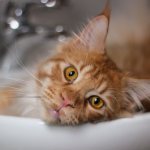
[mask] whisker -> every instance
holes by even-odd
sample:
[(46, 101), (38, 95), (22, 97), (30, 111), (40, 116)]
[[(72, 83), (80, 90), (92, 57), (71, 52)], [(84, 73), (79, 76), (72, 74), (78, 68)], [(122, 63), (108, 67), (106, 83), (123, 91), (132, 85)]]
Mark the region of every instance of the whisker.
[[(7, 86), (0, 86), (1, 89), (0, 88), (0, 92), (2, 90), (3, 91), (18, 90), (19, 92), (21, 89), (15, 87)], [(7, 89), (6, 90), (6, 88), (7, 88)]]
[(37, 81), (40, 82), (41, 85), (43, 85), (41, 81), (34, 75), (29, 71), (21, 60), (17, 55), (17, 53), (15, 53), (16, 59), (17, 57), (17, 62), (29, 75)]
[(33, 98), (40, 99), (42, 97), (38, 96), (15, 96), (15, 98)]
[(81, 36), (78, 36), (74, 31), (73, 34), (82, 44), (86, 45), (86, 44), (82, 38), (79, 37)]
[(7, 77), (0, 77), (0, 80), (5, 80), (5, 79), (14, 81), (21, 82), (27, 82), (25, 80), (13, 78)]
[(19, 95), (20, 94), (24, 95), (28, 93), (27, 92), (22, 90), (23, 89), (19, 89), (14, 87), (2, 87), (5, 88), (10, 88), (6, 90), (4, 88), (4, 92), (3, 90), (0, 90), (0, 92), (3, 92), (1, 93), (5, 92), (9, 92), (15, 95)]
[(30, 98), (41, 99), (41, 96), (30, 96), (26, 95), (28, 96), (24, 95), (16, 95), (14, 96), (7, 96), (7, 98), (19, 98), (19, 100), (22, 98)]
[(5, 91), (16, 90), (20, 91), (24, 90), (18, 87), (8, 86), (0, 86), (1, 90), (0, 88), (0, 91)]

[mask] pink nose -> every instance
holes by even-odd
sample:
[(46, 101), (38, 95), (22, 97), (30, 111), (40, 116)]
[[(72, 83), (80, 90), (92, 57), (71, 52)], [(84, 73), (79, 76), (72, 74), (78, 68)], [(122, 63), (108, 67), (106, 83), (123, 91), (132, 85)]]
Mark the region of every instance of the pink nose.
[(61, 95), (62, 97), (63, 102), (57, 110), (58, 113), (61, 109), (70, 105), (69, 99), (64, 95), (63, 94)]
[(64, 106), (66, 106), (70, 104), (70, 100), (66, 94), (62, 93), (61, 95), (62, 97)]

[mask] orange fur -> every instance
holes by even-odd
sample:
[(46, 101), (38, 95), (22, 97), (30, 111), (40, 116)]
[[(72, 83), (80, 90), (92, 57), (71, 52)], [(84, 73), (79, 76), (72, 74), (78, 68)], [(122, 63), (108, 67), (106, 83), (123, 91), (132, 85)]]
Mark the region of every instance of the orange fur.
[[(108, 29), (109, 24), (110, 12), (107, 4), (106, 9), (98, 16), (91, 20), (85, 28), (80, 34), (75, 36), (72, 40), (59, 47), (58, 52), (55, 56), (45, 61), (39, 68), (38, 77), (43, 83), (46, 86), (42, 87), (42, 101), (46, 107), (44, 117), (47, 121), (51, 123), (55, 123), (59, 122), (63, 124), (75, 124), (83, 122), (92, 121), (96, 122), (100, 120), (108, 120), (117, 118), (122, 117), (130, 116), (140, 108), (141, 110), (140, 99), (136, 100), (131, 100), (134, 96), (128, 97), (126, 94), (131, 92), (133, 95), (132, 91), (124, 90), (127, 85), (129, 76), (125, 73), (122, 72), (108, 56), (104, 48), (105, 46), (105, 41)], [(91, 107), (85, 97), (87, 93), (91, 92), (93, 91), (97, 94), (103, 97), (103, 99), (106, 103), (106, 107), (100, 110), (96, 110)], [(78, 70), (79, 78), (71, 84), (66, 81), (64, 77), (64, 70), (68, 65), (72, 65)], [(52, 116), (50, 110), (56, 111), (63, 103), (64, 93), (69, 101), (69, 102), (72, 107), (65, 107), (59, 111), (59, 118), (57, 119)], [(39, 91), (41, 91), (41, 86), (39, 86)], [(97, 24), (101, 24), (98, 28)], [(52, 63), (52, 67), (48, 65)], [(84, 73), (81, 72), (85, 69)], [(49, 66), (49, 70), (47, 67), (45, 66)], [(104, 22), (104, 24), (100, 23)], [(100, 90), (98, 93), (98, 89)]]
[[(65, 43), (59, 47), (56, 55), (44, 61), (38, 68), (35, 80), (36, 88), (36, 92), (40, 97), (41, 102), (43, 107), (43, 111), (42, 115), (43, 119), (50, 123), (72, 124), (76, 124), (90, 121), (91, 122), (95, 122), (105, 120), (109, 120), (118, 118), (123, 117), (131, 116), (138, 111), (138, 109), (142, 110), (143, 106), (141, 103), (142, 100), (149, 97), (150, 93), (147, 89), (150, 88), (150, 81), (146, 80), (141, 80), (133, 79), (127, 74), (119, 69), (113, 61), (109, 57), (105, 49), (105, 43), (107, 35), (109, 23), (110, 12), (107, 6), (106, 9), (99, 15), (92, 19), (79, 35), (77, 35), (71, 40)], [(74, 67), (77, 70), (78, 74), (77, 78), (74, 81), (70, 82), (66, 79), (64, 73), (65, 69), (70, 66)], [(104, 102), (105, 105), (99, 109), (94, 109), (89, 102), (89, 98), (96, 95), (100, 97)]]

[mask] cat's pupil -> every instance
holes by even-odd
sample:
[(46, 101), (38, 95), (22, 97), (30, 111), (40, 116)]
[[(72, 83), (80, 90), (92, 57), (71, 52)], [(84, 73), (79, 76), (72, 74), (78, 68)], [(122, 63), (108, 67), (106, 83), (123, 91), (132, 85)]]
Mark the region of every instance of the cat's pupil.
[(100, 100), (99, 98), (95, 98), (94, 100), (94, 104), (99, 104)]
[(71, 71), (70, 73), (69, 71), (69, 76), (73, 76), (75, 73), (75, 71)]

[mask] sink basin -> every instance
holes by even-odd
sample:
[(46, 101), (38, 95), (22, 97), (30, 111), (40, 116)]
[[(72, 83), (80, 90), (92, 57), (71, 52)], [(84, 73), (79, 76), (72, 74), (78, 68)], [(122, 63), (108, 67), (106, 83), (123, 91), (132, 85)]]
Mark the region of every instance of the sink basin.
[(31, 119), (11, 117), (0, 116), (0, 149), (3, 150), (45, 150), (80, 150), (84, 149), (89, 150), (144, 150), (150, 150), (150, 114), (144, 114), (146, 115), (141, 115), (131, 118), (122, 119), (114, 121), (102, 123), (94, 124), (87, 124), (79, 126), (73, 127), (65, 126), (49, 126), (40, 120), (36, 119)]

